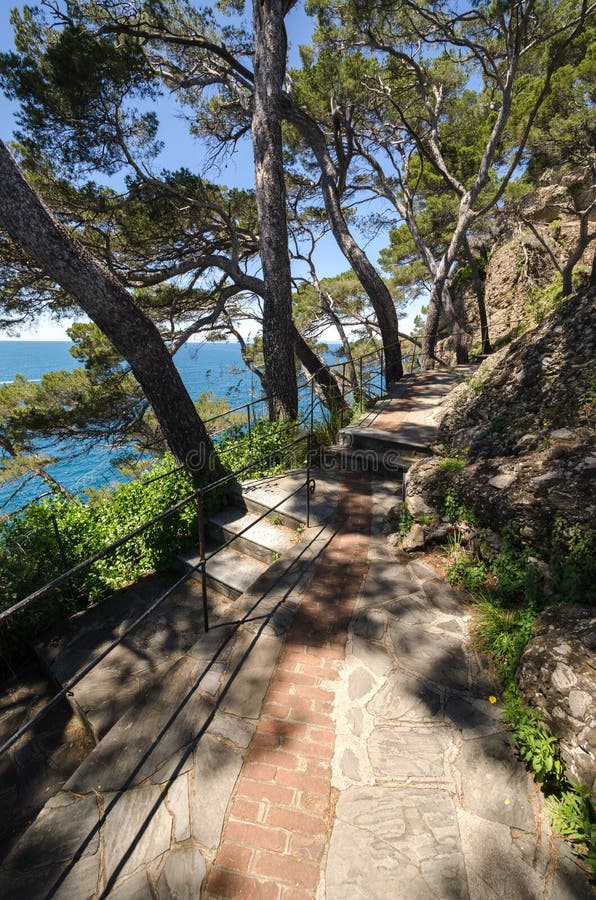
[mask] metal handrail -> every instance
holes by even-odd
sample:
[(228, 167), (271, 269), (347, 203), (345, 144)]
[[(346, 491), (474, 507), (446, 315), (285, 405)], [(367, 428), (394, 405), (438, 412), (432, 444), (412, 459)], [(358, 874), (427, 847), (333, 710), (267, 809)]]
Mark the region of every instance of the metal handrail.
[(198, 488), (171, 506), (151, 518), (133, 530), (100, 550), (96, 553), (72, 567), (6, 610), (0, 611), (0, 622), (1, 622), (76, 576), (104, 557), (109, 555), (117, 549), (142, 534), (148, 529), (179, 510), (195, 499), (227, 484), (237, 480), (237, 476), (241, 475), (267, 460), (304, 441), (305, 436), (301, 436), (295, 440), (262, 456), (243, 467), (203, 487)]
[[(309, 431), (283, 446), (260, 456), (239, 469), (197, 489), (106, 547), (67, 570), (8, 609), (0, 612), (0, 622), (4, 621), (70, 580), (119, 548), (194, 500), (198, 501), (199, 560), (135, 619), (119, 636), (84, 666), (39, 710), (0, 746), (0, 755), (9, 749), (52, 708), (71, 692), (73, 688), (162, 604), (176, 590), (197, 572), (201, 572), (201, 582), (204, 628), (206, 633), (209, 629), (206, 564), (214, 557), (244, 535), (253, 527), (301, 491), (306, 489), (306, 525), (310, 527), (310, 498), (315, 489), (315, 482), (311, 475), (311, 464), (315, 398), (314, 379), (318, 373), (313, 373), (299, 389), (309, 388), (311, 393), (310, 407), (300, 421), (289, 423), (288, 427), (297, 428), (308, 419), (310, 423)], [(236, 483), (240, 476), (278, 455), (303, 442), (306, 438), (307, 446), (305, 479), (303, 483), (210, 553), (206, 553), (204, 501), (206, 495), (231, 483)], [(361, 411), (364, 403), (364, 385), (376, 384), (377, 374), (363, 380), (363, 360), (378, 353), (374, 350), (359, 357), (359, 394)], [(263, 396), (205, 421), (213, 421), (242, 409), (247, 409), (250, 423), (250, 407), (269, 399)], [(326, 368), (344, 367), (342, 396), (345, 400), (345, 363), (340, 363)], [(380, 381), (379, 390), (383, 392), (383, 356), (381, 356)], [(146, 483), (171, 475), (184, 467), (179, 467)]]
[[(199, 488), (125, 535), (55, 578), (6, 610), (0, 611), (0, 623), (49, 592), (59, 587), (123, 545), (144, 533), (146, 530), (185, 506), (192, 500), (234, 481), (241, 475), (302, 441), (305, 437), (300, 437), (295, 440), (250, 462), (247, 466), (228, 474), (204, 487)], [(298, 427), (310, 418), (310, 435), (312, 437), (315, 399), (314, 390), (314, 379), (317, 373), (313, 373), (302, 388), (311, 387), (311, 402), (308, 410), (301, 420), (288, 423), (288, 429)], [(378, 353), (376, 349), (357, 358), (360, 365), (360, 384), (359, 388), (361, 410), (363, 403), (362, 385), (371, 383), (374, 379), (362, 380), (362, 360)], [(263, 397), (206, 420), (210, 421), (269, 399), (268, 397)], [(144, 483), (146, 484), (170, 476), (182, 470), (185, 466), (180, 466)], [(234, 448), (240, 441), (228, 447), (226, 452)], [(347, 365), (339, 363), (327, 368)]]
[[(311, 492), (311, 485), (307, 477), (305, 482), (270, 508), (244, 529), (204, 558), (194, 565), (152, 603), (115, 639), (105, 648), (84, 666), (39, 710), (28, 720), (19, 727), (0, 747), (0, 756), (9, 749), (51, 709), (59, 702), (67, 696), (78, 683), (98, 665), (167, 599), (200, 569), (204, 572), (206, 563), (260, 521), (268, 516), (275, 510), (306, 488), (307, 494), (307, 517), (309, 505), (308, 500)], [(206, 597), (204, 597), (204, 611), (207, 610)], [(207, 617), (206, 622), (205, 633), (209, 630)]]

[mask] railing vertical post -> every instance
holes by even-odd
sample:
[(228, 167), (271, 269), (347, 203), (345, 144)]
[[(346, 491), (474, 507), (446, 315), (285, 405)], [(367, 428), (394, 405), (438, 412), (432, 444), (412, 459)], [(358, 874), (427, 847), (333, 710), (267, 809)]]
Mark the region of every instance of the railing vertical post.
[(359, 362), (359, 373), (360, 391), (359, 389), (360, 397), (360, 412), (363, 413), (363, 359), (360, 355)]
[(249, 452), (249, 458), (252, 458), (252, 435), (251, 418), (251, 414), (250, 403), (248, 403), (246, 407), (247, 411), (248, 436)]
[(380, 395), (382, 395), (384, 391), (384, 349), (382, 349), (380, 356)]
[(207, 589), (206, 566), (205, 558), (206, 556), (205, 530), (204, 501), (203, 491), (199, 490), (197, 501), (198, 513), (199, 550), (201, 577), (201, 587), (203, 611), (204, 627), (205, 634), (209, 629), (208, 610)]
[(345, 382), (346, 365), (345, 361), (342, 365), (342, 384), (341, 389), (342, 401), (340, 411), (340, 429), (343, 428), (344, 418), (345, 394), (345, 387), (346, 381)]
[(414, 374), (413, 373), (415, 361), (415, 349), (416, 345), (412, 344), (412, 355), (411, 360), (410, 375)]
[(306, 522), (307, 528), (310, 528), (310, 497), (311, 489), (310, 491), (311, 483), (311, 445), (312, 433), (309, 431), (307, 439), (307, 458), (306, 481)]

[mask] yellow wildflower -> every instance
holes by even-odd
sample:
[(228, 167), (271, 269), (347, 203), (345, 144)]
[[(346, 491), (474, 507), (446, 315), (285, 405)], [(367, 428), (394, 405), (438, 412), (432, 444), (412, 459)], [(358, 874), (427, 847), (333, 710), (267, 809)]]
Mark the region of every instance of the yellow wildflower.
[(490, 695), (488, 698), (488, 699), (491, 704), (495, 704), (497, 703), (497, 699), (494, 695)]

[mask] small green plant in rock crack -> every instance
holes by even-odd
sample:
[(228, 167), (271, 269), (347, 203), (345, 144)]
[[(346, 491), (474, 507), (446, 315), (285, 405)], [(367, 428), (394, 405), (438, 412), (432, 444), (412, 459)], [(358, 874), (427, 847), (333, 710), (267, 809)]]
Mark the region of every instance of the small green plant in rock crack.
[(470, 524), (477, 524), (477, 518), (475, 512), (463, 504), (453, 488), (448, 488), (445, 492), (443, 499), (444, 513), (452, 522), (466, 522)]
[(476, 394), (480, 394), (484, 389), (490, 377), (490, 372), (484, 372), (482, 373), (478, 373), (472, 377), (468, 383), (470, 389)]
[(518, 746), (518, 751), (521, 758), (527, 764), (537, 781), (543, 784), (549, 784), (553, 789), (562, 782), (564, 777), (563, 767), (558, 752), (556, 738), (550, 734), (543, 722), (539, 711), (528, 708), (523, 702), (516, 691), (510, 690), (507, 695), (505, 713), (506, 717), (512, 726), (513, 736)]
[[(486, 563), (466, 551), (458, 553), (453, 563), (448, 567), (447, 576), (450, 584), (462, 586), (468, 591), (474, 594), (486, 589), (489, 573)], [(449, 544), (451, 552), (458, 552), (462, 546), (457, 533), (449, 538)]]
[(579, 398), (579, 406), (581, 407), (589, 405), (596, 404), (596, 376), (592, 381), (589, 387), (583, 392)]
[(546, 807), (554, 830), (571, 841), (590, 867), (594, 878), (596, 874), (596, 818), (589, 797), (589, 791), (582, 785), (572, 784), (570, 788), (562, 791), (558, 796), (552, 795), (546, 798)]
[(536, 613), (532, 607), (505, 608), (500, 601), (485, 594), (477, 599), (474, 619), (473, 636), (476, 646), (492, 658), (501, 681), (506, 685), (512, 683), (521, 656), (531, 636)]
[(448, 472), (456, 472), (462, 470), (467, 464), (466, 460), (459, 456), (455, 456), (442, 459), (439, 461), (438, 466), (441, 470)]
[(269, 516), (269, 520), (273, 525), (277, 526), (281, 526), (283, 523), (283, 519), (281, 515), (277, 514), (272, 514), (274, 515)]

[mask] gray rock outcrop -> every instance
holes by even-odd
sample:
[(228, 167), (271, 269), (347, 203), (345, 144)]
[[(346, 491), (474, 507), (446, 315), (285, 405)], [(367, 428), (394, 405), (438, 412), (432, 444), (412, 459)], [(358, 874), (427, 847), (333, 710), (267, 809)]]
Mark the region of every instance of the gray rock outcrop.
[(546, 724), (559, 741), (560, 754), (565, 764), (567, 777), (585, 786), (591, 793), (592, 803), (596, 798), (596, 613), (593, 608), (567, 605), (547, 608), (538, 619), (535, 635), (526, 648), (518, 672), (518, 683), (525, 700), (542, 711)]

